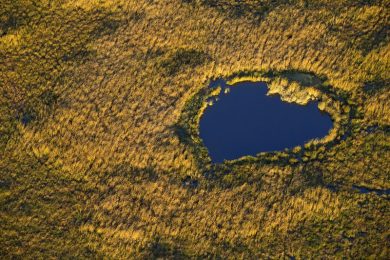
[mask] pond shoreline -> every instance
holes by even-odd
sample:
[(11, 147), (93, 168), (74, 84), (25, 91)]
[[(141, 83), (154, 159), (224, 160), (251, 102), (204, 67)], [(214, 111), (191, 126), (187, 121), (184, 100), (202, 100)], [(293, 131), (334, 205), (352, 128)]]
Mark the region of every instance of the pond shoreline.
[[(294, 165), (316, 160), (324, 160), (323, 152), (332, 146), (336, 145), (350, 136), (353, 132), (351, 122), (357, 112), (357, 108), (355, 108), (353, 102), (349, 101), (349, 94), (341, 90), (336, 89), (329, 86), (325, 78), (316, 76), (307, 72), (287, 71), (275, 71), (271, 72), (257, 71), (245, 71), (226, 76), (221, 75), (210, 80), (205, 84), (193, 95), (189, 98), (184, 107), (178, 122), (173, 128), (182, 143), (192, 150), (198, 169), (209, 177), (213, 172), (217, 172), (212, 168), (219, 167), (218, 164), (214, 164), (209, 157), (208, 151), (199, 135), (199, 122), (207, 106), (208, 99), (213, 96), (212, 93), (214, 89), (209, 87), (217, 86), (224, 82), (231, 84), (244, 81), (260, 81), (269, 83), (278, 78), (286, 78), (284, 74), (293, 75), (300, 72), (300, 75), (309, 75), (305, 82), (291, 81), (299, 83), (304, 88), (310, 85), (319, 91), (322, 96), (326, 99), (328, 107), (324, 107), (324, 112), (329, 114), (333, 121), (333, 132), (321, 139), (306, 143), (302, 145), (299, 151), (289, 149), (282, 151), (260, 153), (255, 156), (244, 156), (237, 159), (226, 161), (221, 164), (227, 167), (255, 162), (259, 163), (285, 165)], [(335, 103), (337, 104), (338, 110), (331, 106)], [(310, 84), (313, 80), (316, 84)]]

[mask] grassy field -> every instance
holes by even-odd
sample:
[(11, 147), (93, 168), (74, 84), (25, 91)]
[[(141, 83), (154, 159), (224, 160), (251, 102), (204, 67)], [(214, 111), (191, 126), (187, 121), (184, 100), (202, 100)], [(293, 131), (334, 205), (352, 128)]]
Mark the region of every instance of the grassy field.
[[(390, 190), (390, 51), (389, 34), (390, 4), (387, 0), (242, 0), (99, 0), (1, 0), (0, 5), (0, 253), (1, 259), (32, 258), (186, 259), (191, 258), (231, 259), (357, 258), (389, 259), (389, 195), (382, 192)], [(327, 140), (307, 144), (299, 148), (213, 165), (197, 133), (197, 121), (208, 93), (207, 86), (211, 79), (222, 77), (233, 80), (255, 78), (261, 75), (277, 88), (281, 85), (294, 89), (283, 96), (288, 100), (300, 100), (309, 87), (324, 103), (322, 109), (331, 114), (338, 128)], [(372, 192), (362, 193), (356, 187), (372, 188)]]

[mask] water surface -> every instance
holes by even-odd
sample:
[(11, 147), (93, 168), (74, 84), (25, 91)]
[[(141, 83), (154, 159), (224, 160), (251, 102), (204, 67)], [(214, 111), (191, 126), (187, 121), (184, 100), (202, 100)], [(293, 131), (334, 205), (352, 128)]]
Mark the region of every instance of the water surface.
[[(314, 138), (321, 138), (325, 136), (332, 127), (332, 122), (329, 115), (321, 112), (317, 107), (317, 102), (312, 102), (305, 106), (302, 106), (281, 101), (280, 96), (266, 96), (267, 88), (265, 83), (261, 82), (246, 82), (238, 83), (233, 86), (226, 85), (224, 81), (220, 79), (211, 83), (210, 87), (222, 86), (222, 92), (217, 98), (213, 98), (214, 104), (206, 109), (200, 121), (200, 136), (208, 150), (212, 161), (217, 163), (226, 160), (236, 159), (246, 155), (255, 155), (261, 152), (276, 151), (301, 145)], [(229, 89), (229, 93), (225, 94), (225, 89)]]

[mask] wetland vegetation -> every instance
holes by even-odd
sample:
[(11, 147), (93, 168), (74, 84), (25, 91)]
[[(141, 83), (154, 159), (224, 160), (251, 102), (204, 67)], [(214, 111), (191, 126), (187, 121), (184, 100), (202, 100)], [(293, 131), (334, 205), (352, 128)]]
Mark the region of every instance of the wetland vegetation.
[[(220, 0), (138, 0), (71, 0), (2, 0), (0, 7), (0, 259), (22, 258), (205, 259), (365, 258), (389, 259), (390, 119), (390, 83), (389, 2), (382, 0)], [(245, 81), (266, 82), (270, 92), (285, 102), (303, 105), (314, 101), (333, 120), (333, 128), (326, 136), (289, 149), (262, 153), (214, 165), (199, 135), (199, 124), (209, 99), (219, 92), (209, 87), (210, 81), (220, 78), (232, 85)]]

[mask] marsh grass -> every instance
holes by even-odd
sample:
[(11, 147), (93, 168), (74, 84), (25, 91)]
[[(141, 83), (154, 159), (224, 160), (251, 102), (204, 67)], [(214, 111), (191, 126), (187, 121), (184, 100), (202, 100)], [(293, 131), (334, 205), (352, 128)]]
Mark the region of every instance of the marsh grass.
[[(0, 258), (150, 258), (156, 256), (172, 258), (176, 255), (192, 258), (245, 258), (275, 259), (291, 256), (298, 258), (388, 258), (388, 200), (381, 195), (356, 193), (352, 185), (388, 190), (389, 148), (389, 45), (386, 31), (389, 13), (386, 1), (260, 1), (197, 1), (163, 0), (156, 1), (94, 0), (62, 1), (0, 0), (0, 229)], [(267, 78), (286, 78), (301, 85), (313, 85), (330, 99), (322, 99), (325, 112), (339, 116), (340, 129), (335, 140), (327, 145), (311, 143), (301, 150), (262, 154), (257, 158), (248, 158), (211, 167), (206, 151), (196, 138), (198, 113), (208, 92), (203, 93), (210, 78), (259, 77), (253, 71), (270, 72)], [(199, 184), (195, 189), (182, 184), (188, 176)], [(23, 114), (34, 113), (34, 119), (23, 125)], [(298, 72), (314, 75), (322, 80), (319, 87), (315, 78), (294, 74)]]

